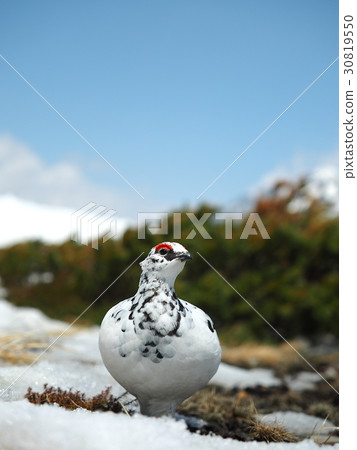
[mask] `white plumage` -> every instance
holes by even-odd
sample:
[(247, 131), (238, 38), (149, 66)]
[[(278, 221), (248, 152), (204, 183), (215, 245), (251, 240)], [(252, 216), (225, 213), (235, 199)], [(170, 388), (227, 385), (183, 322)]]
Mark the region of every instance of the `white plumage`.
[(192, 259), (190, 254), (181, 244), (165, 242), (153, 248), (146, 259), (141, 264), (142, 272), (137, 293), (131, 298), (121, 302), (109, 310), (102, 322), (99, 339), (99, 346), (104, 364), (113, 377), (129, 392), (139, 399), (141, 413), (152, 416), (173, 414), (180, 403), (199, 389), (205, 386), (218, 369), (221, 356), (221, 348), (211, 319), (202, 310), (191, 304), (178, 298), (174, 289), (174, 282), (188, 259)]

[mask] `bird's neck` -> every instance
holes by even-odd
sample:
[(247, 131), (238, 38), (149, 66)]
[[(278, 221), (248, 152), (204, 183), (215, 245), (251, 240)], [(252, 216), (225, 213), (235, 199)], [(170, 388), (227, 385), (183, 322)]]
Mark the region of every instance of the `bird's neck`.
[(143, 292), (149, 290), (156, 290), (154, 291), (162, 290), (168, 292), (175, 293), (174, 287), (174, 283), (175, 279), (170, 277), (164, 277), (160, 274), (153, 272), (142, 272), (139, 283), (139, 287), (138, 292)]

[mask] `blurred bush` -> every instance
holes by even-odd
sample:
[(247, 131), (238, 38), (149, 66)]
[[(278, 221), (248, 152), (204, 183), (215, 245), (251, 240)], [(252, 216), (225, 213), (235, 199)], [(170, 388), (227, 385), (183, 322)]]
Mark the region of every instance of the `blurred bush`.
[[(253, 309), (252, 306), (286, 338), (301, 336), (312, 337), (323, 334), (338, 334), (338, 218), (328, 214), (329, 205), (308, 195), (305, 180), (295, 184), (285, 182), (277, 183), (268, 194), (258, 199), (252, 211), (258, 212), (271, 239), (262, 239), (260, 234), (240, 239), (247, 220), (237, 221), (234, 226), (232, 239), (225, 239), (225, 226), (223, 221), (208, 220), (204, 226), (213, 239), (203, 239), (198, 232), (194, 239), (184, 239), (194, 227), (188, 217), (182, 213), (182, 244), (188, 248), (194, 258), (177, 279), (176, 290), (179, 296), (203, 308), (214, 320), (217, 328), (226, 341), (258, 339), (273, 340), (277, 338), (276, 334)], [(10, 301), (17, 305), (37, 307), (53, 318), (73, 320), (88, 306), (95, 301), (83, 317), (88, 322), (99, 323), (108, 309), (117, 302), (133, 295), (137, 289), (140, 272), (139, 262), (145, 255), (126, 272), (128, 265), (142, 252), (147, 253), (151, 247), (163, 240), (173, 240), (171, 236), (154, 236), (147, 232), (145, 240), (138, 240), (137, 230), (130, 229), (118, 240), (112, 240), (100, 245), (98, 250), (69, 241), (59, 245), (46, 245), (40, 242), (27, 242), (0, 250), (0, 275)], [(198, 219), (206, 212), (219, 211), (205, 204), (194, 212)], [(199, 256), (198, 252), (235, 288), (236, 292)], [(123, 272), (122, 276), (109, 289), (108, 286)], [(173, 217), (170, 217), (169, 231), (173, 230)]]

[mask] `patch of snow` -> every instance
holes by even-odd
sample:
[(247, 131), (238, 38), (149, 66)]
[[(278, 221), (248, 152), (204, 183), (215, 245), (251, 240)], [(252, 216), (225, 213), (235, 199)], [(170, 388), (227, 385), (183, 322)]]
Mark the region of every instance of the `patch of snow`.
[(338, 376), (338, 371), (333, 367), (331, 366), (327, 368), (323, 373), (324, 378), (331, 379), (336, 379)]
[(118, 383), (114, 381), (103, 365), (86, 364), (81, 361), (61, 360), (63, 361), (49, 361), (42, 359), (32, 366), (16, 365), (8, 365), (0, 368), (0, 397), (3, 392), (4, 394), (0, 399), (5, 399), (9, 401), (22, 399), (30, 386), (35, 392), (42, 392), (44, 384), (68, 390), (79, 391), (83, 393), (88, 397), (98, 394), (109, 386), (112, 386), (111, 393), (115, 396), (123, 395), (125, 391)]
[(62, 347), (66, 353), (66, 355), (62, 354), (57, 358), (64, 359), (64, 358), (71, 359), (85, 363), (98, 364), (103, 365), (98, 345), (99, 327), (94, 326), (89, 329), (80, 330), (72, 335), (62, 337), (59, 343), (61, 347), (57, 349), (59, 351)]
[(289, 388), (294, 391), (310, 390), (315, 388), (316, 383), (322, 380), (321, 376), (315, 372), (302, 371), (293, 375), (289, 375), (289, 374), (284, 377), (284, 380)]
[(54, 331), (63, 330), (68, 326), (66, 323), (56, 320), (51, 319), (46, 316), (40, 311), (34, 308), (28, 307), (17, 307), (5, 300), (0, 299), (0, 333), (9, 332), (13, 333), (17, 332), (42, 331)]
[[(0, 443), (3, 448), (15, 448), (19, 450), (56, 450), (61, 447), (67, 450), (121, 450), (155, 450), (159, 449), (178, 450), (195, 450), (203, 448), (207, 450), (307, 450), (330, 450), (332, 446), (320, 446), (308, 439), (294, 444), (254, 442), (240, 442), (215, 436), (203, 436), (189, 432), (184, 421), (178, 421), (168, 417), (156, 418), (146, 417), (139, 414), (129, 417), (123, 414), (92, 412), (80, 409), (69, 411), (59, 407), (44, 405), (38, 406), (22, 401), (8, 403), (0, 402)], [(339, 449), (337, 444), (334, 449)]]
[(70, 235), (70, 221), (73, 210), (66, 208), (39, 204), (18, 198), (9, 194), (0, 197), (0, 207), (3, 212), (2, 223), (2, 231), (0, 239), (0, 246), (2, 247), (14, 244), (22, 241), (34, 239), (40, 239), (50, 243), (58, 243), (67, 240)]
[(281, 381), (275, 377), (271, 369), (258, 368), (252, 369), (246, 369), (240, 368), (223, 363), (221, 363), (215, 376), (210, 380), (210, 384), (215, 384), (229, 389), (236, 388), (243, 389), (256, 386), (264, 386), (268, 387), (281, 385)]
[(313, 434), (328, 435), (337, 427), (331, 422), (318, 417), (312, 416), (304, 413), (291, 411), (279, 411), (265, 415), (258, 415), (258, 417), (263, 424), (275, 424), (281, 426), (286, 430), (298, 436), (308, 436)]
[[(4, 247), (28, 240), (40, 240), (46, 243), (59, 244), (71, 238), (74, 232), (79, 232), (78, 241), (83, 244), (89, 244), (93, 236), (93, 230), (91, 227), (91, 222), (92, 216), (87, 216), (88, 220), (81, 220), (80, 229), (72, 229), (77, 225), (74, 215), (75, 209), (37, 203), (22, 199), (13, 195), (8, 194), (0, 196), (0, 209), (2, 212), (0, 242), (0, 247)], [(121, 236), (124, 232), (133, 222), (128, 219), (114, 217), (102, 224), (103, 229), (98, 230), (98, 234), (97, 239), (106, 232), (107, 232), (110, 225), (110, 231), (115, 225), (115, 237)]]
[(32, 272), (27, 278), (27, 283), (30, 285), (35, 285), (43, 283), (43, 284), (47, 284), (51, 283), (54, 279), (54, 274), (50, 272)]

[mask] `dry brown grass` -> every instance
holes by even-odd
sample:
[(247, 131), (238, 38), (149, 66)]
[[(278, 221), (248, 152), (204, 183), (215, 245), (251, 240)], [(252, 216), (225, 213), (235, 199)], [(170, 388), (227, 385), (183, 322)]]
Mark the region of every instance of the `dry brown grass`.
[(251, 419), (256, 412), (256, 410), (252, 398), (243, 391), (238, 392), (237, 394), (233, 396), (218, 392), (215, 387), (211, 388), (210, 387), (199, 391), (184, 402), (180, 408), (180, 411), (199, 417), (209, 422), (212, 420), (219, 424), (223, 424), (233, 419), (239, 418), (242, 419)]
[(78, 408), (81, 408), (93, 411), (99, 410), (104, 411), (123, 412), (128, 413), (125, 407), (119, 399), (114, 397), (110, 392), (111, 388), (107, 388), (97, 395), (92, 397), (88, 398), (82, 393), (78, 391), (74, 392), (71, 389), (67, 391), (60, 388), (50, 387), (45, 383), (43, 392), (40, 393), (34, 392), (29, 387), (25, 397), (29, 402), (37, 405), (48, 404), (57, 404), (65, 409), (74, 410)]
[[(287, 369), (301, 364), (301, 358), (294, 350), (291, 346), (286, 343), (274, 346), (255, 343), (244, 343), (238, 346), (230, 348), (230, 347), (223, 348), (222, 360), (227, 363), (250, 368), (259, 366), (275, 368), (280, 367)], [(304, 351), (304, 343), (296, 341), (290, 344), (299, 352)]]
[(201, 434), (206, 434), (213, 433), (222, 436), (245, 441), (254, 440), (270, 442), (297, 442), (298, 438), (277, 425), (265, 425), (256, 420), (254, 417), (257, 413), (253, 398), (245, 391), (240, 391), (232, 395), (232, 391), (221, 390), (213, 387), (208, 387), (198, 392), (183, 403), (179, 409), (180, 413), (190, 416), (198, 417), (207, 422), (207, 425), (199, 430)]
[(252, 425), (249, 427), (250, 435), (253, 439), (258, 441), (273, 442), (298, 442), (299, 440), (298, 438), (285, 430), (285, 429), (278, 425), (272, 424), (265, 424), (259, 421), (252, 421)]
[[(325, 425), (328, 419), (328, 416), (326, 416), (323, 422), (320, 426), (319, 428), (313, 430), (309, 437), (307, 438), (312, 439), (317, 443), (320, 444), (333, 444), (337, 442), (339, 442), (338, 434), (339, 430), (339, 426), (335, 426), (331, 427)], [(325, 432), (327, 431), (329, 432), (326, 436)]]
[(1, 359), (12, 364), (30, 364), (35, 359), (37, 350), (45, 349), (49, 343), (45, 343), (43, 339), (33, 335), (33, 333), (28, 333), (26, 334), (16, 334), (0, 336), (0, 359)]
[(0, 360), (13, 364), (31, 364), (39, 355), (42, 352), (46, 349), (61, 335), (66, 336), (75, 334), (82, 330), (82, 328), (76, 327), (71, 327), (70, 330), (53, 332), (39, 332), (35, 331), (24, 333), (16, 333), (4, 335), (0, 335)]

